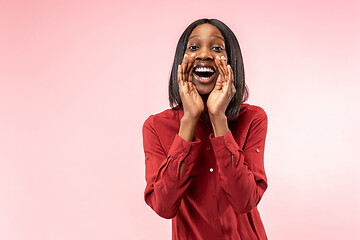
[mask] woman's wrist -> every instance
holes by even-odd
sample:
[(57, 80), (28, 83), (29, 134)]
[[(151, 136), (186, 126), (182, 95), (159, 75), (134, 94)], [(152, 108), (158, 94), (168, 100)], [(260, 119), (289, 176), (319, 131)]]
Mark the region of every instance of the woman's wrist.
[(194, 139), (194, 134), (198, 120), (200, 119), (198, 118), (194, 118), (188, 117), (184, 115), (180, 121), (180, 126), (178, 135), (185, 140), (189, 142), (192, 142)]
[(227, 118), (225, 114), (221, 114), (219, 115), (210, 115), (210, 118), (212, 125), (215, 137), (223, 136), (227, 134), (229, 130), (227, 120)]

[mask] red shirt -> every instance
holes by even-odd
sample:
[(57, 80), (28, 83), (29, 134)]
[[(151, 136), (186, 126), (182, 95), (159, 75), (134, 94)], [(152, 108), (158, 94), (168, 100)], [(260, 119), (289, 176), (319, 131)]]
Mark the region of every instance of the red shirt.
[[(147, 183), (144, 193), (145, 202), (160, 216), (164, 218), (172, 219), (172, 239), (200, 240), (225, 239), (233, 240), (240, 239), (244, 240), (267, 239), (266, 233), (257, 206), (267, 187), (267, 180), (264, 168), (264, 151), (267, 128), (267, 116), (264, 110), (260, 107), (243, 103), (239, 115), (227, 121), (230, 130), (225, 136), (215, 137), (211, 124), (201, 120), (198, 121), (194, 135), (194, 142), (189, 142), (181, 138), (178, 134), (181, 119), (183, 115), (183, 109), (177, 110), (169, 109), (151, 116), (143, 124), (143, 144), (145, 155), (145, 178)], [(185, 161), (185, 167), (179, 180), (179, 169), (181, 161)]]

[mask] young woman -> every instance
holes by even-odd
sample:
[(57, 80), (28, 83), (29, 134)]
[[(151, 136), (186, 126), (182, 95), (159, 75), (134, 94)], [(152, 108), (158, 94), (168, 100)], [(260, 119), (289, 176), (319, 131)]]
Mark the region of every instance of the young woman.
[(241, 52), (238, 41), (232, 31), (221, 21), (214, 19), (200, 19), (189, 25), (180, 38), (177, 47), (169, 83), (169, 100), (172, 108), (151, 116), (143, 124), (143, 143), (145, 155), (145, 178), (147, 183), (144, 194), (145, 201), (160, 217), (172, 219), (172, 239), (227, 239), (236, 240), (268, 239), (258, 211), (257, 206), (267, 188), (267, 180), (264, 168), (264, 151), (267, 128), (267, 116), (264, 110), (260, 107), (244, 103), (249, 96), (244, 79), (244, 70)]

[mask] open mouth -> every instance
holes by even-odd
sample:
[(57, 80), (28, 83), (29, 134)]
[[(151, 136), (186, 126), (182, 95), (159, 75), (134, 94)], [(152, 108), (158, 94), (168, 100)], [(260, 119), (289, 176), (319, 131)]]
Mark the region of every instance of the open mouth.
[(195, 69), (193, 71), (195, 77), (199, 82), (204, 83), (208, 83), (212, 82), (215, 75), (215, 69), (211, 67), (195, 67)]

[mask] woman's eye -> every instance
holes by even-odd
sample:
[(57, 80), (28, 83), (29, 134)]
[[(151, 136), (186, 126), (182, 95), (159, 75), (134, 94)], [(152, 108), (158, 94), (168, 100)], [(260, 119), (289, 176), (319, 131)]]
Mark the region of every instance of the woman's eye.
[(196, 50), (197, 48), (197, 46), (189, 46), (189, 50)]
[(216, 51), (222, 51), (224, 49), (221, 47), (214, 47), (212, 48)]

